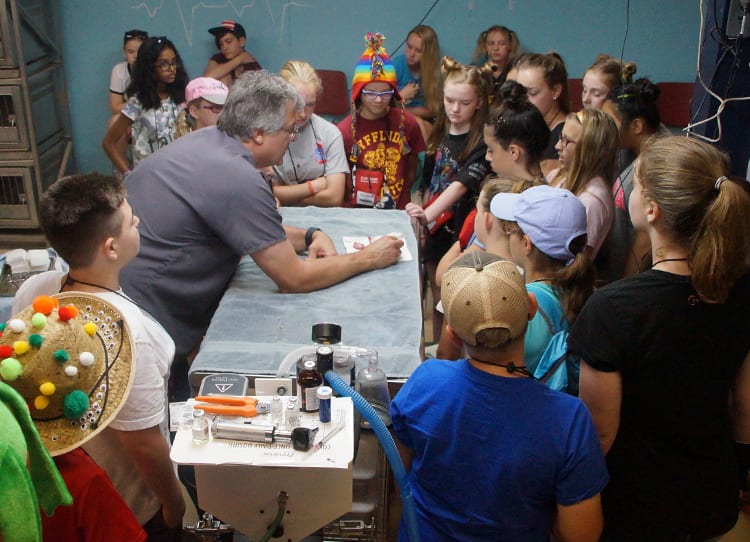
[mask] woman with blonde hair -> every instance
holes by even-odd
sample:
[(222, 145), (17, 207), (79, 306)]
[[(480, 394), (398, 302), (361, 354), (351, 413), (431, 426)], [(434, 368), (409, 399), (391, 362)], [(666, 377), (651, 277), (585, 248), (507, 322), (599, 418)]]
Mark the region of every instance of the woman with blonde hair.
[(409, 31), (406, 42), (406, 53), (393, 58), (393, 63), (396, 70), (399, 92), (405, 102), (406, 110), (416, 117), (425, 141), (428, 139), (434, 122), (439, 113), (441, 98), (440, 70), (441, 54), (438, 36), (432, 27), (425, 25), (418, 25)]
[(586, 70), (582, 82), (582, 103), (584, 108), (591, 108), (601, 110), (611, 91), (619, 85), (630, 83), (637, 70), (636, 62), (622, 62), (618, 59), (605, 54), (599, 54), (592, 65)]
[(746, 180), (728, 180), (729, 159), (712, 145), (687, 137), (669, 136), (650, 141), (638, 158), (629, 209), (633, 225), (650, 237), (653, 262), (651, 269), (600, 288), (589, 298), (571, 331), (567, 348), (581, 358), (580, 395), (592, 414), (607, 461), (611, 480), (602, 495), (605, 524), (604, 540), (619, 541), (713, 540), (733, 528), (737, 520), (741, 482), (746, 482), (750, 456), (750, 277), (748, 263), (750, 240), (750, 197)]
[(618, 145), (618, 130), (614, 121), (607, 113), (589, 108), (567, 116), (556, 147), (559, 153), (562, 168), (551, 171), (547, 178), (550, 184), (557, 187), (566, 188), (579, 198), (586, 208), (588, 238), (586, 248), (587, 255), (594, 259), (609, 232), (614, 218), (612, 184), (614, 180)]
[(314, 113), (318, 97), (324, 90), (320, 79), (310, 64), (300, 60), (292, 60), (285, 63), (280, 70), (280, 75), (298, 91), (304, 100), (305, 107), (297, 116), (298, 135), (288, 146), (281, 164), (271, 168), (266, 172), (272, 180), (274, 194), (282, 205), (313, 205), (323, 207), (341, 206), (344, 198), (346, 175), (349, 170), (341, 134), (334, 125)]

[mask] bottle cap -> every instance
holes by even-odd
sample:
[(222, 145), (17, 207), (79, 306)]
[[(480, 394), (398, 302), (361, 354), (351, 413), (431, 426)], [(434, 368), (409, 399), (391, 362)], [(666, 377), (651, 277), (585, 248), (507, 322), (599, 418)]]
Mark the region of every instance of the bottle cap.
[(328, 386), (321, 386), (316, 390), (317, 398), (323, 400), (330, 399), (332, 395), (332, 390), (333, 389)]
[(304, 368), (307, 370), (314, 370), (316, 366), (316, 362), (311, 360), (309, 360), (304, 363)]
[(200, 409), (193, 409), (193, 417), (199, 417), (204, 416), (205, 413), (204, 410)]
[(317, 323), (312, 326), (312, 340), (317, 343), (321, 343), (336, 344), (341, 342), (341, 326), (334, 323)]
[(333, 354), (333, 349), (329, 346), (321, 346), (317, 348), (316, 352), (318, 356), (329, 356)]

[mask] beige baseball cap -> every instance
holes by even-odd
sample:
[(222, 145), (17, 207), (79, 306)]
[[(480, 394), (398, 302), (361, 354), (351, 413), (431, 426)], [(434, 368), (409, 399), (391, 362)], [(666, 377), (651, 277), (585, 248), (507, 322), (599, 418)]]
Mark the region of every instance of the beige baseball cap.
[(500, 328), (507, 329), (511, 340), (523, 336), (528, 322), (529, 300), (524, 279), (515, 264), (492, 254), (481, 252), (470, 252), (459, 258), (444, 275), (441, 290), (441, 297), (446, 319), (456, 335), (469, 345), (476, 346), (476, 335), (485, 329)]

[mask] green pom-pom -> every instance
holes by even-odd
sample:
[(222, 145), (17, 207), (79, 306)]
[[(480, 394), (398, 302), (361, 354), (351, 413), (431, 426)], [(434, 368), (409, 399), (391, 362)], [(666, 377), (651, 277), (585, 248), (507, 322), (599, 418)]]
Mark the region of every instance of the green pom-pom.
[(3, 332), (6, 328), (7, 323), (5, 322), (0, 322), (0, 332)]
[(47, 320), (46, 316), (41, 313), (35, 313), (32, 317), (31, 321), (33, 328), (41, 329), (45, 327)]
[(35, 348), (40, 348), (44, 341), (44, 337), (38, 334), (31, 334), (28, 340), (30, 345)]
[(54, 358), (57, 362), (64, 363), (70, 360), (70, 356), (68, 352), (67, 351), (63, 349), (58, 349), (60, 350), (55, 351), (53, 355)]
[(89, 407), (89, 398), (82, 390), (74, 390), (63, 399), (63, 411), (65, 416), (69, 419), (76, 419), (86, 412)]
[(0, 364), (0, 375), (4, 380), (9, 381), (15, 381), (23, 372), (23, 367), (17, 359), (13, 358), (5, 358)]

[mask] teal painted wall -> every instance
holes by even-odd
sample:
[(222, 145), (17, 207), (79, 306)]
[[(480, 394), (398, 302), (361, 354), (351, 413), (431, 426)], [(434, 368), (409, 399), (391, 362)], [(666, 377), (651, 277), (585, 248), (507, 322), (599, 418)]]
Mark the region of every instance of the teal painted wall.
[[(227, 18), (240, 21), (248, 32), (248, 48), (267, 70), (277, 71), (288, 58), (305, 59), (318, 68), (343, 70), (350, 76), (363, 47), (363, 35), (369, 31), (380, 31), (388, 38), (385, 47), (390, 54), (433, 5), (433, 0), (61, 0), (59, 5), (63, 38), (63, 50), (73, 125), (75, 155), (79, 171), (111, 171), (111, 166), (100, 145), (109, 116), (108, 99), (109, 76), (112, 66), (121, 60), (122, 33), (130, 28), (140, 28), (154, 35), (167, 35), (177, 46), (191, 78), (201, 75), (209, 57), (216, 52), (212, 37), (206, 30)], [(502, 24), (517, 31), (524, 51), (558, 51), (566, 61), (570, 77), (579, 78), (600, 51), (619, 57), (626, 28), (626, 0), (441, 0), (423, 22), (437, 30), (443, 52), (468, 63), (479, 33), (492, 24)], [(699, 2), (680, 0), (630, 0), (629, 30), (623, 58), (638, 62), (638, 75), (651, 77), (655, 82), (668, 81), (690, 82), (694, 81), (700, 21)]]

